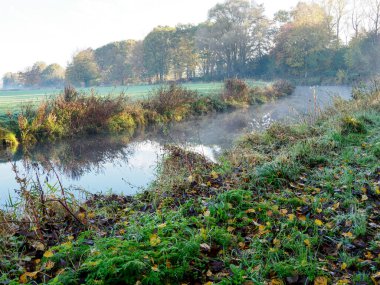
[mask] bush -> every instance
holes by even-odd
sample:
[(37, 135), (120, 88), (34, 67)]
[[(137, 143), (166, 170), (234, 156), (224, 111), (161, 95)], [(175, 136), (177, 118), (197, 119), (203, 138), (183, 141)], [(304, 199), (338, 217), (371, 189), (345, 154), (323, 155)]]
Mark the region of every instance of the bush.
[(286, 80), (277, 80), (272, 86), (273, 92), (275, 97), (281, 97), (287, 95), (291, 95), (293, 92), (295, 88), (295, 86), (288, 81)]
[(154, 111), (161, 115), (165, 115), (170, 117), (171, 113), (177, 108), (185, 105), (189, 105), (195, 102), (197, 98), (197, 92), (189, 90), (180, 86), (175, 85), (174, 83), (169, 86), (164, 86), (159, 88), (153, 92), (153, 97), (148, 101), (143, 103), (143, 107), (152, 111)]
[(346, 116), (342, 118), (341, 123), (341, 133), (345, 135), (352, 133), (366, 133), (366, 128), (363, 122), (354, 117), (348, 116)]
[(2, 147), (15, 146), (19, 145), (15, 134), (5, 129), (1, 128), (0, 129), (0, 142)]
[(222, 98), (226, 101), (249, 102), (249, 91), (250, 91), (249, 87), (243, 80), (237, 79), (226, 79), (224, 85), (224, 92)]

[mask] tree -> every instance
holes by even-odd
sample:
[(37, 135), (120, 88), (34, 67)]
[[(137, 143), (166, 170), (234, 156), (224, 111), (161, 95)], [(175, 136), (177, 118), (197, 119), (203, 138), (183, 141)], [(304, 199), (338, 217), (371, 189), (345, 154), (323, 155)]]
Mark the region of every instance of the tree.
[(132, 52), (137, 41), (131, 40), (126, 40), (128, 41), (113, 42), (99, 48), (95, 50), (95, 59), (99, 68), (103, 83), (111, 83), (120, 84), (124, 85), (127, 80), (133, 78), (132, 66), (131, 62)]
[(379, 33), (380, 27), (380, 0), (368, 0), (368, 4), (367, 5), (368, 9), (367, 14), (370, 21), (369, 26), (370, 26), (370, 30), (376, 37)]
[(92, 86), (100, 76), (98, 67), (94, 57), (94, 52), (90, 47), (88, 49), (81, 51), (74, 56), (72, 62), (68, 66), (66, 70), (66, 80), (70, 83), (76, 85)]
[(23, 85), (26, 87), (37, 87), (41, 86), (42, 78), (42, 74), (46, 67), (45, 63), (41, 61), (37, 61), (33, 66), (26, 69), (26, 71), (21, 73), (22, 77)]
[(12, 88), (17, 88), (22, 86), (23, 85), (20, 73), (16, 73), (9, 72), (5, 73), (2, 79), (3, 81), (3, 88), (7, 89)]
[(49, 65), (45, 68), (41, 74), (41, 86), (57, 87), (61, 87), (63, 85), (65, 77), (65, 69), (58, 64), (54, 63)]
[(209, 23), (210, 33), (213, 38), (210, 42), (210, 47), (218, 57), (217, 64), (219, 68), (225, 68), (224, 73), (227, 77), (238, 76), (244, 76), (247, 71), (248, 62), (258, 56), (261, 56), (266, 52), (268, 45), (267, 39), (269, 23), (264, 14), (264, 10), (262, 5), (255, 5), (245, 0), (227, 0), (225, 3), (217, 5), (209, 11), (208, 19)]
[(156, 81), (163, 81), (165, 77), (169, 71), (171, 56), (172, 42), (171, 40), (175, 30), (174, 28), (166, 26), (167, 27), (158, 26), (146, 36), (143, 42), (143, 50), (144, 66), (149, 77), (156, 77)]
[(171, 39), (172, 43), (171, 56), (171, 63), (175, 77), (175, 79), (182, 79), (185, 72), (186, 78), (189, 79), (195, 75), (196, 68), (198, 65), (198, 55), (195, 44), (195, 39), (196, 27), (189, 25), (178, 25)]
[(273, 52), (276, 59), (277, 65), (282, 72), (304, 77), (308, 77), (309, 73), (326, 65), (327, 58), (321, 56), (327, 54), (323, 52), (328, 48), (331, 39), (330, 32), (326, 25), (326, 15), (322, 7), (316, 4), (308, 4), (300, 2), (292, 12), (293, 20), (281, 27), (280, 31), (276, 39), (276, 45)]

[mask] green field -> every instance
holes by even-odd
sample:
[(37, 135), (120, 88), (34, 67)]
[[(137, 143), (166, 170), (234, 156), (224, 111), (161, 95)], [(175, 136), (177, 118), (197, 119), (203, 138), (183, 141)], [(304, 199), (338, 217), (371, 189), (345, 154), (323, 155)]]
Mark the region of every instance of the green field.
[[(31, 104), (35, 105), (43, 100), (57, 96), (63, 89), (36, 89), (34, 90), (0, 90), (0, 115), (8, 112), (15, 112), (19, 111), (22, 105)], [(123, 92), (133, 99), (143, 99), (149, 97), (151, 91), (159, 87), (159, 85), (131, 85), (129, 86), (103, 87), (83, 88), (79, 88), (78, 91), (89, 93), (93, 90), (95, 92), (100, 95), (118, 95)], [(212, 83), (186, 83), (181, 85), (187, 88), (196, 91), (203, 95), (211, 95), (220, 92), (223, 87), (223, 82), (214, 82)], [(265, 82), (251, 81), (247, 81), (248, 84), (252, 86), (257, 85), (265, 85)]]

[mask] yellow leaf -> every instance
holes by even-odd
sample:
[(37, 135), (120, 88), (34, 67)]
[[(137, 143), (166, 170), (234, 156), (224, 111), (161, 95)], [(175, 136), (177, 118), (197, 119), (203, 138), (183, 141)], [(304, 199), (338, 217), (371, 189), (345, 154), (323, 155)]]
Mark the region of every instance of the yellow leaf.
[(273, 241), (274, 246), (278, 248), (281, 246), (281, 241), (279, 239), (275, 238)]
[(74, 236), (68, 236), (68, 240), (70, 241), (74, 240)]
[(205, 217), (209, 217), (210, 215), (210, 210), (209, 212), (208, 210), (203, 213), (203, 214)]
[(228, 232), (232, 232), (236, 229), (234, 227), (230, 226), (228, 226), (227, 230)]
[(150, 242), (151, 246), (156, 246), (160, 244), (161, 242), (160, 238), (155, 234), (154, 234), (150, 236)]
[(347, 264), (346, 263), (342, 263), (341, 268), (341, 270), (345, 270), (347, 268)]
[(52, 269), (54, 267), (55, 263), (49, 260), (45, 265), (45, 269), (48, 270)]
[(19, 282), (22, 284), (26, 284), (28, 281), (27, 275), (25, 273), (23, 274), (19, 277)]
[(153, 271), (158, 272), (159, 270), (158, 265), (153, 265), (151, 268)]
[(247, 214), (250, 213), (255, 213), (256, 212), (255, 209), (249, 209), (245, 211)]
[(95, 214), (94, 212), (89, 212), (91, 213), (88, 213), (87, 217), (90, 219), (94, 219), (96, 215)]
[(371, 277), (372, 280), (375, 285), (379, 285), (380, 283), (380, 272), (376, 272), (378, 273), (373, 274)]
[(191, 175), (187, 178), (188, 182), (192, 183), (194, 180), (193, 176)]
[(169, 260), (166, 260), (166, 268), (169, 269), (171, 268), (171, 264)]
[(284, 285), (284, 282), (280, 279), (273, 279), (270, 281), (270, 285)]
[(34, 279), (36, 278), (39, 271), (34, 271), (36, 272), (26, 272), (20, 276), (19, 281), (20, 283), (25, 284), (28, 282), (28, 278), (27, 277), (33, 278)]
[(288, 212), (288, 210), (286, 209), (281, 209), (280, 211), (281, 215), (285, 216)]
[(307, 219), (305, 215), (301, 215), (297, 218), (299, 218), (299, 220), (303, 221), (307, 221), (305, 220)]
[(48, 258), (52, 257), (53, 256), (54, 256), (53, 252), (51, 251), (46, 251), (43, 255), (43, 257)]
[(207, 282), (202, 285), (213, 285), (214, 283), (210, 281)]
[(213, 179), (217, 179), (218, 178), (218, 174), (214, 171), (211, 172), (211, 176)]
[(368, 200), (368, 196), (366, 195), (362, 195), (361, 200), (362, 201), (367, 201)]
[(364, 254), (366, 258), (371, 260), (375, 257), (374, 256), (371, 252), (367, 251), (366, 254)]
[(321, 220), (317, 219), (315, 219), (315, 224), (318, 226), (322, 226), (323, 224), (323, 222)]
[(79, 220), (84, 221), (86, 217), (86, 214), (84, 212), (80, 212), (77, 216)]
[(211, 277), (213, 275), (211, 271), (209, 269), (206, 274), (206, 276)]
[(293, 214), (288, 214), (288, 219), (289, 221), (293, 221), (295, 217), (295, 215)]
[(342, 280), (338, 280), (336, 284), (339, 285), (346, 285), (351, 283), (350, 280), (346, 279), (340, 279)]
[(339, 202), (335, 204), (334, 204), (332, 208), (334, 209), (332, 210), (337, 210), (339, 208), (340, 204)]
[(306, 246), (310, 247), (311, 244), (309, 239), (305, 239), (304, 242)]
[(317, 213), (321, 213), (323, 210), (320, 208), (318, 208), (316, 209)]
[(380, 186), (376, 186), (375, 189), (375, 193), (378, 195), (380, 195)]
[(343, 233), (342, 235), (347, 238), (352, 238), (353, 236), (354, 235), (350, 232), (346, 232), (348, 233)]
[(45, 250), (45, 245), (39, 241), (36, 241), (32, 243), (32, 245), (36, 250), (40, 250), (41, 251)]
[(163, 224), (159, 224), (158, 227), (159, 228), (165, 228), (166, 227), (166, 223), (161, 223)]
[(314, 281), (314, 285), (327, 285), (328, 281), (326, 277), (322, 276), (318, 276), (320, 277), (316, 277), (316, 279)]

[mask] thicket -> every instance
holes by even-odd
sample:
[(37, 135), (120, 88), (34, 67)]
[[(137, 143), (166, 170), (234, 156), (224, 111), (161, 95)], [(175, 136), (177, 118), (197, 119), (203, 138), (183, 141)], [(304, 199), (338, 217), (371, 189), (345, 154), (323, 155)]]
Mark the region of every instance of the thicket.
[(125, 132), (132, 136), (137, 128), (183, 120), (187, 118), (209, 113), (227, 110), (238, 107), (261, 103), (291, 94), (294, 88), (289, 82), (279, 81), (266, 87), (258, 87), (250, 88), (244, 81), (236, 79), (225, 80), (225, 86), (221, 95), (203, 96), (195, 92), (174, 84), (163, 86), (156, 89), (147, 100), (139, 101), (132, 101), (124, 94), (114, 97), (108, 96), (102, 97), (93, 92), (89, 94), (80, 93), (72, 87), (65, 88), (63, 93), (56, 98), (43, 102), (35, 109), (30, 106), (25, 107), (22, 112), (11, 119), (4, 127), (9, 128), (8, 134), (15, 142), (15, 138), (25, 146), (38, 142), (76, 136), (106, 132)]

